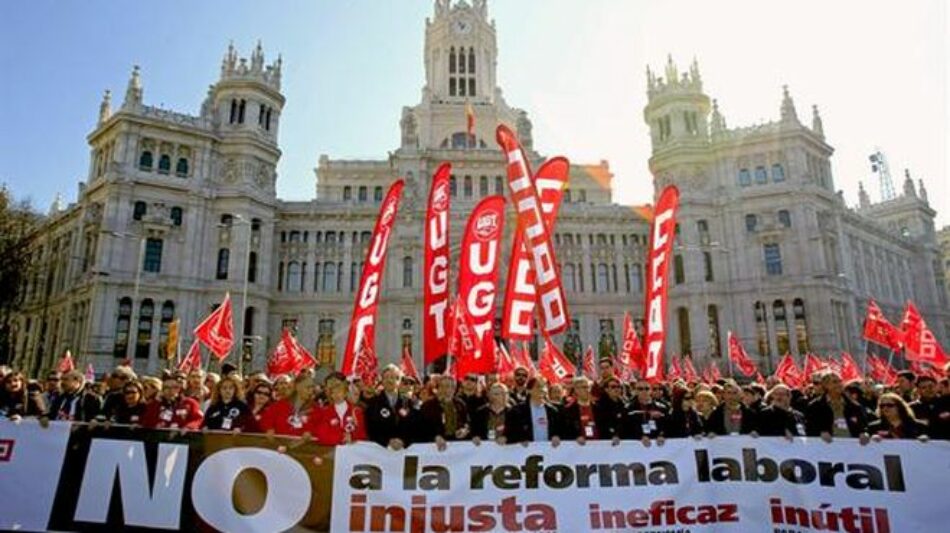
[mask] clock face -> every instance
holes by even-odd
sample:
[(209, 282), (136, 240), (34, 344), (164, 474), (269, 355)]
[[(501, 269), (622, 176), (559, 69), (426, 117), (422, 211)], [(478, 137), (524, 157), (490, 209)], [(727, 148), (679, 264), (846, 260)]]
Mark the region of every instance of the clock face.
[(455, 33), (462, 34), (469, 34), (472, 28), (472, 24), (468, 20), (464, 19), (459, 19), (452, 24), (452, 28)]

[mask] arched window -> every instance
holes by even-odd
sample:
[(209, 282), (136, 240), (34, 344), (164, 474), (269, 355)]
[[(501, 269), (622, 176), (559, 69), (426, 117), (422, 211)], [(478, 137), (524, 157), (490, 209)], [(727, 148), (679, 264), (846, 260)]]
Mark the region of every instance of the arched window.
[(780, 225), (786, 228), (790, 228), (792, 224), (791, 216), (788, 210), (783, 209), (778, 211), (777, 215), (777, 219)]
[(704, 251), (703, 254), (704, 265), (705, 279), (706, 282), (714, 282), (714, 273), (712, 259), (712, 255), (709, 251)]
[(228, 279), (229, 265), (229, 248), (220, 248), (218, 254), (216, 272), (216, 280), (224, 280)]
[(643, 291), (643, 287), (642, 266), (639, 264), (633, 264), (631, 270), (631, 282), (634, 293), (640, 293)]
[(242, 99), (241, 98), (238, 110), (238, 123), (243, 124), (245, 120), (246, 100)]
[(450, 196), (452, 197), (456, 197), (457, 195), (457, 183), (456, 178), (453, 174), (452, 176), (451, 174), (449, 183), (450, 189)]
[(229, 123), (232, 124), (236, 121), (237, 115), (237, 102), (234, 98), (231, 101)]
[(375, 186), (377, 187), (374, 187), (374, 201), (378, 203), (382, 202), (383, 198), (383, 187), (379, 186)]
[(767, 172), (764, 166), (758, 166), (755, 170), (755, 178), (756, 184), (766, 184), (768, 180), (767, 177)]
[(715, 357), (722, 357), (721, 346), (721, 341), (719, 325), (718, 310), (718, 306), (710, 304), (707, 308), (707, 316), (709, 332), (709, 354)]
[(411, 288), (413, 285), (413, 259), (410, 255), (403, 258), (402, 268), (403, 266), (403, 277), (402, 284), (403, 288)]
[(152, 170), (153, 162), (153, 156), (152, 151), (146, 150), (141, 153), (139, 161), (139, 167), (141, 170), (150, 171)]
[(361, 204), (362, 203), (366, 202), (368, 199), (368, 190), (367, 186), (360, 186), (358, 189), (358, 200)]
[(167, 154), (162, 154), (159, 159), (158, 166), (158, 172), (162, 174), (169, 174), (171, 167), (171, 157)]
[(744, 168), (739, 170), (738, 177), (739, 186), (743, 187), (750, 186), (752, 182), (751, 177), (751, 172), (747, 169)]
[(746, 214), (745, 217), (745, 224), (747, 232), (756, 232), (758, 220), (756, 214)]
[(174, 303), (167, 299), (162, 305), (160, 319), (160, 336), (159, 340), (160, 358), (164, 358), (167, 353), (168, 346), (167, 345), (169, 329), (170, 325), (174, 319)]
[(796, 298), (793, 302), (793, 308), (795, 324), (797, 347), (800, 354), (808, 353), (810, 350), (810, 346), (807, 328), (806, 313), (804, 302), (801, 298)]
[(609, 277), (609, 272), (608, 267), (605, 263), (600, 263), (597, 268), (596, 292), (610, 292)]
[(272, 113), (273, 109), (269, 107), (268, 107), (265, 118), (265, 129), (269, 131), (271, 129), (271, 125)]
[(689, 310), (685, 307), (679, 307), (677, 310), (677, 317), (680, 345), (680, 355), (691, 354), (691, 335), (689, 319)]
[(487, 176), (481, 176), (479, 179), (479, 196), (482, 197), (488, 196), (489, 192), (489, 184)]
[(358, 267), (359, 263), (355, 262), (351, 262), (350, 275), (350, 282), (349, 286), (350, 288), (350, 292), (354, 292), (358, 288), (359, 278), (360, 272)]
[(115, 334), (113, 356), (116, 358), (125, 358), (127, 355), (129, 338), (131, 311), (132, 313), (132, 298), (124, 297), (119, 302)]
[(181, 207), (171, 207), (170, 214), (170, 218), (172, 221), (174, 226), (181, 226), (183, 218), (183, 211)]
[(252, 251), (248, 255), (247, 280), (250, 283), (255, 283), (257, 276), (257, 265), (258, 257), (257, 253)]
[(176, 164), (176, 176), (181, 177), (187, 177), (189, 170), (189, 164), (187, 158), (179, 158)]
[(301, 235), (300, 231), (294, 230), (289, 233), (289, 242), (293, 243), (297, 243), (301, 242)]
[(465, 198), (471, 198), (473, 194), (473, 186), (472, 177), (467, 174), (464, 178), (463, 193)]
[(243, 335), (246, 337), (250, 337), (254, 335), (254, 324), (256, 312), (255, 306), (248, 306), (245, 311), (243, 329)]
[(324, 264), (323, 283), (323, 292), (335, 292), (338, 285), (336, 263), (328, 262)]
[(772, 164), (772, 178), (774, 182), (781, 182), (785, 181), (784, 170), (781, 164)]
[(775, 328), (777, 351), (778, 354), (784, 354), (790, 351), (790, 343), (788, 319), (785, 305), (783, 300), (775, 300), (772, 307), (773, 317)]
[(352, 187), (350, 186), (344, 186), (343, 191), (343, 201), (350, 201), (352, 198)]
[(143, 201), (135, 201), (133, 208), (133, 220), (141, 220), (146, 215), (147, 211), (147, 204)]
[(686, 282), (684, 260), (682, 254), (678, 254), (674, 256), (674, 281), (676, 285), (682, 284)]
[(141, 302), (139, 314), (135, 352), (135, 359), (148, 359), (151, 345), (152, 329), (154, 313), (154, 302), (150, 299), (146, 299)]
[(757, 339), (757, 343), (759, 355), (764, 358), (770, 357), (771, 350), (770, 347), (770, 341), (768, 335), (767, 319), (766, 312), (767, 314), (766, 306), (763, 302), (757, 301), (754, 305)]
[(495, 176), (495, 194), (503, 195), (505, 190), (504, 181), (501, 176)]
[(449, 74), (456, 74), (456, 53), (454, 47), (450, 47), (449, 58)]
[(299, 292), (301, 286), (302, 278), (301, 279), (302, 274), (301, 265), (296, 261), (290, 261), (287, 266), (287, 279), (286, 286), (287, 292)]

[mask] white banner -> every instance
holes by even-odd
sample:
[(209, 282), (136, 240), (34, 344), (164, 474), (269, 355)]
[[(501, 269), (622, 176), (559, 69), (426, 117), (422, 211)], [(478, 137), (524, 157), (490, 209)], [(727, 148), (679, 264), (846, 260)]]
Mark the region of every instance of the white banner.
[(25, 419), (18, 423), (3, 421), (0, 425), (0, 530), (45, 531), (51, 513), (70, 432), (70, 423), (52, 422), (47, 429), (39, 429), (37, 420)]
[(543, 442), (528, 446), (454, 443), (441, 453), (431, 445), (415, 445), (403, 452), (393, 452), (372, 444), (345, 446), (336, 450), (331, 532), (387, 531), (717, 531), (831, 531), (877, 533), (945, 530), (950, 514), (945, 501), (950, 473), (950, 442), (891, 441), (863, 446), (853, 439), (838, 439), (829, 444), (815, 439), (786, 440), (778, 438), (719, 437), (713, 440), (677, 440), (647, 447), (634, 440), (615, 446), (603, 441), (580, 446), (572, 442), (554, 448)]

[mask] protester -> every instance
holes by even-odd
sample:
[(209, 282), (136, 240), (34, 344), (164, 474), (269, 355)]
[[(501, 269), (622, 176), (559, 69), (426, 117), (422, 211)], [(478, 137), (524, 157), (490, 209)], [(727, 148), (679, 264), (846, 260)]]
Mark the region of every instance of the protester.
[(809, 403), (805, 413), (806, 425), (806, 431), (809, 436), (821, 436), (824, 440), (829, 440), (833, 437), (858, 437), (866, 432), (867, 420), (866, 412), (863, 407), (843, 394), (842, 382), (840, 376), (833, 372), (824, 372), (820, 378), (821, 395)]
[(285, 436), (303, 437), (309, 439), (314, 438), (319, 414), (316, 399), (316, 385), (310, 375), (302, 374), (295, 379), (287, 394), (266, 407), (261, 414), (260, 425), (261, 430), (267, 433)]
[(706, 432), (719, 435), (746, 435), (755, 431), (757, 422), (755, 412), (740, 401), (741, 397), (741, 389), (735, 381), (730, 379), (725, 382), (722, 387), (722, 401), (710, 415), (706, 421)]
[(103, 396), (103, 412), (106, 419), (112, 419), (119, 405), (125, 404), (124, 394), (125, 385), (138, 379), (131, 367), (119, 365), (106, 379), (109, 389)]
[(505, 431), (506, 425), (506, 417), (510, 406), (507, 386), (499, 381), (491, 385), (488, 390), (488, 401), (477, 410), (472, 416), (472, 425), (473, 441), (490, 440), (502, 444), (506, 443)]
[(47, 374), (44, 384), (43, 398), (44, 404), (48, 407), (62, 394), (61, 384), (62, 374), (56, 370), (50, 370)]
[(594, 440), (600, 438), (596, 422), (594, 403), (592, 392), (593, 384), (591, 380), (584, 376), (580, 376), (573, 379), (573, 395), (567, 399), (562, 410), (563, 423), (566, 429), (566, 438), (577, 438), (581, 443), (589, 439)]
[(805, 423), (803, 414), (791, 407), (791, 390), (783, 384), (777, 384), (766, 395), (767, 405), (758, 412), (758, 422), (755, 432), (761, 436), (782, 436), (788, 438), (805, 436)]
[(480, 385), (478, 374), (470, 373), (461, 381), (458, 393), (458, 397), (465, 402), (467, 412), (471, 414), (487, 402)]
[(621, 380), (615, 376), (611, 374), (602, 381), (602, 385), (605, 392), (597, 401), (594, 408), (595, 421), (597, 428), (597, 433), (600, 438), (618, 441), (626, 436), (627, 432), (626, 407), (622, 394), (623, 390)]
[(158, 396), (162, 389), (162, 382), (159, 378), (152, 376), (147, 376), (142, 378), (141, 382), (143, 386), (144, 400), (148, 403), (158, 398)]
[(538, 377), (532, 377), (527, 381), (528, 401), (514, 406), (508, 411), (505, 421), (505, 436), (508, 443), (523, 443), (539, 441), (550, 441), (555, 447), (559, 444), (561, 439), (565, 434), (561, 419), (561, 415), (557, 407), (548, 401), (548, 385), (544, 378)]
[(258, 429), (256, 420), (245, 402), (242, 384), (235, 373), (224, 375), (215, 383), (210, 400), (209, 405), (204, 414), (203, 428), (211, 430), (218, 430), (240, 432), (254, 432)]
[(146, 407), (143, 415), (142, 424), (145, 428), (156, 429), (170, 429), (195, 430), (200, 428), (203, 420), (203, 415), (197, 399), (183, 395), (183, 384), (178, 376), (171, 375), (166, 377), (163, 383), (162, 391), (157, 399), (151, 401)]
[(137, 381), (133, 381), (125, 383), (121, 391), (122, 397), (122, 402), (114, 405), (110, 409), (107, 419), (111, 422), (119, 424), (134, 425), (138, 425), (142, 423), (147, 404), (145, 398), (144, 387), (142, 383)]
[(367, 402), (364, 411), (369, 439), (383, 446), (398, 450), (410, 445), (414, 440), (419, 414), (418, 405), (409, 397), (400, 392), (400, 384), (403, 378), (402, 371), (396, 365), (388, 365), (383, 370), (381, 376), (382, 391)]
[(0, 382), (0, 417), (16, 420), (28, 416), (39, 416), (46, 412), (46, 406), (42, 394), (38, 389), (30, 391), (25, 377), (22, 372), (15, 371), (6, 375)]
[(347, 385), (337, 379), (327, 384), (327, 404), (319, 408), (319, 412), (315, 425), (316, 429), (315, 434), (318, 442), (323, 445), (334, 446), (367, 440), (367, 430), (363, 410), (354, 402), (347, 399)]
[(708, 423), (708, 419), (719, 405), (719, 400), (715, 394), (709, 389), (705, 389), (696, 391), (694, 400), (696, 409), (700, 416), (701, 420), (704, 425)]
[(258, 380), (256, 386), (253, 387), (247, 397), (247, 401), (250, 411), (259, 427), (260, 425), (262, 414), (272, 400), (273, 392), (269, 382)]
[(656, 389), (663, 390), (660, 386), (653, 387), (649, 382), (642, 380), (634, 385), (635, 396), (628, 405), (627, 416), (627, 430), (621, 437), (646, 441), (652, 439), (665, 438), (666, 429), (669, 409), (665, 403), (658, 399), (659, 394), (655, 394)]
[(49, 407), (48, 419), (52, 420), (90, 422), (100, 415), (101, 408), (101, 400), (95, 393), (86, 390), (86, 381), (84, 375), (78, 370), (73, 370), (62, 374), (62, 393)]
[(420, 435), (424, 441), (436, 443), (440, 448), (444, 448), (446, 441), (465, 440), (469, 439), (471, 435), (470, 421), (464, 401), (456, 397), (456, 379), (450, 376), (440, 376), (434, 397), (424, 403), (421, 408), (421, 426)]
[(879, 400), (877, 414), (878, 419), (867, 425), (867, 432), (876, 439), (909, 439), (926, 438), (927, 427), (924, 423), (916, 419), (913, 412), (901, 395), (894, 393), (884, 393)]
[(926, 423), (928, 435), (932, 438), (945, 440), (950, 439), (950, 397), (940, 394), (937, 382), (932, 376), (921, 376), (916, 379), (916, 390), (918, 399), (910, 404), (916, 418)]
[(671, 409), (665, 425), (665, 438), (679, 438), (701, 436), (704, 432), (704, 426), (702, 417), (695, 407), (695, 392), (685, 387), (674, 390)]

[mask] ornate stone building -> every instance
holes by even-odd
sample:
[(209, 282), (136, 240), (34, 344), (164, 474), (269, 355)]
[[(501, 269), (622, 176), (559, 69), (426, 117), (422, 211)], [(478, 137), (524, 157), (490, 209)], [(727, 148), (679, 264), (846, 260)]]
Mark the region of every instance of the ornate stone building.
[[(456, 265), (461, 232), (468, 213), (481, 197), (506, 192), (504, 160), (494, 141), (494, 126), (503, 122), (516, 129), (536, 167), (544, 158), (534, 147), (528, 112), (507, 104), (497, 83), (495, 26), (484, 2), (437, 0), (425, 31), (425, 78), (420, 103), (402, 109), (400, 146), (379, 160), (338, 160), (322, 154), (317, 164), (315, 197), (308, 201), (281, 201), (275, 193), (279, 125), (283, 106), (280, 59), (268, 66), (260, 46), (245, 60), (230, 47), (198, 115), (186, 115), (144, 105), (140, 70), (134, 69), (121, 106), (113, 110), (109, 93), (104, 96), (97, 126), (89, 136), (90, 167), (74, 204), (55, 207), (35, 239), (33, 271), (23, 291), (24, 306), (16, 322), (15, 365), (34, 371), (51, 366), (66, 348), (100, 370), (127, 356), (138, 369), (156, 372), (170, 321), (181, 318), (184, 350), (191, 340), (190, 330), (229, 290), (235, 305), (235, 324), (251, 367), (260, 368), (284, 327), (294, 327), (300, 340), (327, 362), (342, 350), (367, 244), (385, 188), (400, 175), (408, 181), (394, 237), (391, 241), (377, 332), (377, 349), (384, 361), (396, 360), (404, 344), (421, 354), (422, 228), (429, 177), (441, 161), (453, 162), (451, 234)], [(858, 351), (857, 329), (866, 295), (876, 294), (887, 312), (896, 313), (904, 298), (914, 297), (943, 340), (948, 317), (942, 293), (929, 288), (938, 281), (933, 216), (924, 195), (909, 194), (889, 204), (849, 210), (834, 190), (827, 145), (816, 113), (812, 129), (802, 127), (786, 94), (779, 123), (731, 130), (705, 94), (696, 64), (681, 78), (670, 62), (664, 79), (649, 75), (649, 103), (644, 112), (654, 142), (650, 164), (657, 186), (676, 182), (684, 192), (671, 295), (669, 353), (723, 354), (727, 329), (735, 330), (751, 352), (821, 351), (843, 346)], [(613, 204), (611, 168), (605, 162), (574, 165), (554, 237), (572, 315), (572, 329), (561, 339), (570, 353), (589, 343), (607, 351), (616, 346), (625, 310), (640, 321), (643, 312), (644, 258), (649, 229), (641, 208)], [(474, 136), (466, 132), (466, 105), (475, 110)], [(504, 288), (508, 251), (504, 251), (501, 284)]]

